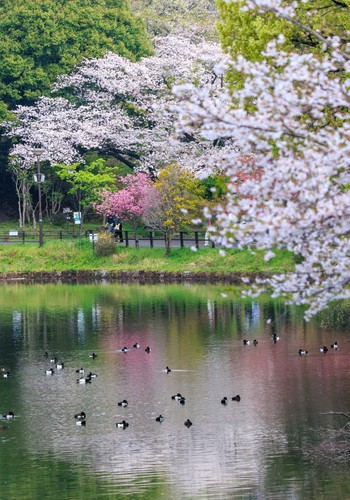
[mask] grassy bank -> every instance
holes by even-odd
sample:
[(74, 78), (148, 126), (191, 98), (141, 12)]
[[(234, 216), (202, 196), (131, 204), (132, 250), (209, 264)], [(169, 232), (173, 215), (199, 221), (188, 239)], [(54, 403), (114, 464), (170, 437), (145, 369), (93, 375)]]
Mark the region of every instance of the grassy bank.
[(293, 256), (287, 251), (276, 251), (276, 257), (267, 262), (264, 261), (264, 252), (257, 252), (253, 255), (247, 251), (230, 250), (224, 258), (217, 249), (207, 248), (194, 252), (187, 248), (172, 250), (170, 257), (165, 257), (164, 249), (139, 248), (138, 252), (135, 248), (119, 247), (114, 255), (107, 257), (96, 256), (90, 242), (68, 242), (56, 241), (45, 243), (44, 247), (40, 248), (36, 245), (0, 245), (0, 273), (9, 272), (23, 272), (77, 270), (145, 270), (177, 271), (256, 272), (283, 272), (292, 270), (294, 265)]

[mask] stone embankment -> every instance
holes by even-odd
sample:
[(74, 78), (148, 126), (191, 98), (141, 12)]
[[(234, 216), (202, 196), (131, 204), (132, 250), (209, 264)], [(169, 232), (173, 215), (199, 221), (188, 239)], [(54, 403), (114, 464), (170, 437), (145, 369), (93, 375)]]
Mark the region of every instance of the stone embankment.
[(19, 272), (0, 273), (0, 282), (33, 283), (45, 283), (58, 284), (62, 283), (73, 284), (100, 283), (111, 283), (116, 282), (120, 283), (147, 284), (186, 283), (211, 284), (222, 283), (236, 285), (241, 285), (243, 276), (252, 279), (257, 277), (261, 278), (268, 277), (268, 274), (260, 273), (242, 273), (234, 272), (230, 273), (212, 272), (197, 272), (187, 271), (179, 272), (157, 271), (132, 271), (110, 270), (65, 270), (67, 271)]

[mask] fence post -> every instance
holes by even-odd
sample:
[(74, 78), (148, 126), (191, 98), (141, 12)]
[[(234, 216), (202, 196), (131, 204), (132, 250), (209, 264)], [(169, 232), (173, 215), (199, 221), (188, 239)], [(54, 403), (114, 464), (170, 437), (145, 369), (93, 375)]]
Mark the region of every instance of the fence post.
[(183, 248), (184, 246), (184, 242), (183, 231), (180, 231), (180, 247)]
[(195, 231), (195, 246), (198, 250), (199, 246), (198, 231)]
[(60, 230), (60, 240), (64, 239), (63, 238), (62, 230)]
[(129, 245), (129, 238), (128, 231), (125, 231), (125, 246), (128, 247)]
[(23, 229), (22, 236), (22, 241), (24, 245), (25, 242), (25, 232)]
[(151, 231), (149, 232), (150, 242), (150, 248), (153, 248), (154, 244), (153, 246), (153, 232)]

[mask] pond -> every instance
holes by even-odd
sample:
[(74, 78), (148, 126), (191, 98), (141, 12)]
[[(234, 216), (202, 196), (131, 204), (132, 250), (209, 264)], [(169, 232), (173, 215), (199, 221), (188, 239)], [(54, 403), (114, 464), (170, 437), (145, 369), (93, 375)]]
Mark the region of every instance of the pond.
[[(303, 322), (303, 310), (264, 297), (258, 300), (241, 299), (237, 290), (225, 287), (226, 298), (221, 296), (222, 286), (54, 285), (4, 285), (0, 290), (0, 367), (10, 370), (10, 377), (0, 377), (0, 415), (14, 411), (15, 419), (0, 422), (8, 429), (0, 431), (0, 499), (94, 499), (98, 498), (191, 499), (281, 499), (331, 499), (350, 498), (350, 474), (346, 467), (334, 467), (314, 459), (313, 449), (335, 429), (342, 427), (347, 421), (328, 412), (350, 412), (350, 336), (349, 303), (338, 303), (308, 323)], [(76, 381), (84, 375), (75, 372), (80, 368), (98, 375), (85, 385)], [(86, 425), (77, 425), (74, 415), (86, 412)], [(179, 393), (185, 397), (185, 405), (171, 397)], [(61, 370), (50, 359), (55, 357), (65, 365)], [(122, 420), (130, 424), (124, 429), (115, 427)], [(298, 356), (300, 348), (308, 350), (308, 356)], [(319, 352), (322, 345), (329, 346), (327, 354)], [(183, 424), (188, 418), (193, 423), (190, 428)], [(129, 404), (125, 407), (117, 405), (125, 399)], [(165, 416), (163, 423), (155, 420), (159, 415)], [(274, 343), (272, 333), (281, 338)], [(329, 347), (337, 341), (338, 350)], [(241, 401), (231, 400), (239, 393)], [(54, 375), (45, 374), (52, 367)], [(225, 396), (228, 404), (220, 404)]]

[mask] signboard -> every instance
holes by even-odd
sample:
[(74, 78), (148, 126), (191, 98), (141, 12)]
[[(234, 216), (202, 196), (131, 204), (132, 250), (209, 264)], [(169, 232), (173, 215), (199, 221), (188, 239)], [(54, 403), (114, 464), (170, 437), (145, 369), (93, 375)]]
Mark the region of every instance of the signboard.
[(97, 241), (98, 241), (98, 234), (89, 234), (89, 240), (90, 242)]
[(18, 236), (18, 231), (14, 230), (10, 230), (9, 232), (9, 236)]
[(80, 222), (81, 216), (81, 212), (73, 212), (73, 218), (75, 219), (79, 219), (79, 224)]
[(68, 207), (64, 208), (63, 209), (63, 213), (70, 213), (73, 211)]
[(79, 218), (74, 218), (74, 221), (76, 225), (80, 224), (81, 223), (81, 219)]

